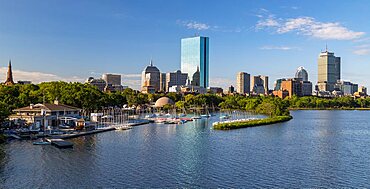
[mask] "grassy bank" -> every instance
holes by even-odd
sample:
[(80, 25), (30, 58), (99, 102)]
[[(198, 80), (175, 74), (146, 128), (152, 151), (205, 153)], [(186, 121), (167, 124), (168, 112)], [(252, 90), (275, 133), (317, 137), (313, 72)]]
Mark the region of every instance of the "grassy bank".
[(215, 124), (213, 128), (217, 130), (224, 130), (237, 129), (242, 128), (259, 126), (264, 125), (268, 125), (283, 122), (288, 121), (292, 119), (292, 116), (274, 116), (276, 117), (271, 117), (257, 120), (253, 120), (240, 122), (228, 123), (221, 123), (216, 125)]

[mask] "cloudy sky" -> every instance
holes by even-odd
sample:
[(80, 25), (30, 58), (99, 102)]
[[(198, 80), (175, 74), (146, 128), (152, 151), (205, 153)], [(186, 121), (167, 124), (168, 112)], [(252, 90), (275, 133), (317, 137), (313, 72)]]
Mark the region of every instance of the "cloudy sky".
[(99, 77), (103, 73), (117, 73), (123, 75), (122, 80), (123, 84), (138, 89), (140, 82), (140, 73), (152, 58), (155, 65), (163, 72), (173, 71), (180, 68), (180, 39), (197, 34), (210, 37), (210, 85), (225, 87), (235, 83), (236, 73), (242, 71), (255, 75), (270, 75), (270, 87), (277, 78), (293, 76), (297, 67), (303, 66), (309, 71), (309, 79), (316, 84), (317, 77), (317, 56), (327, 45), (329, 50), (342, 58), (342, 78), (366, 86), (370, 86), (370, 27), (368, 18), (370, 17), (370, 1), (365, 0), (351, 1), (277, 1), (213, 0), (205, 1), (185, 0), (181, 1), (159, 0), (152, 1), (142, 0), (123, 1), (119, 0), (96, 1), (92, 0), (64, 0), (0, 0), (0, 78), (4, 79), (8, 60), (12, 59), (15, 80), (31, 80), (36, 83), (43, 81), (61, 80), (82, 82), (89, 76)]

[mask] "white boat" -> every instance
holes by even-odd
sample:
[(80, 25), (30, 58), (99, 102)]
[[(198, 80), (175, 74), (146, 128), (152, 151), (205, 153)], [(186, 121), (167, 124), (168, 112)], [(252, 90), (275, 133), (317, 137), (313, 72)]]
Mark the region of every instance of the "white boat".
[(113, 127), (117, 130), (125, 130), (132, 129), (132, 127), (126, 124), (119, 124), (114, 126)]
[(219, 117), (221, 118), (219, 119), (228, 119), (232, 116), (228, 115), (224, 115)]
[(199, 116), (194, 116), (190, 118), (194, 119), (201, 119), (201, 117)]
[(202, 114), (201, 117), (208, 118), (212, 116), (209, 114)]

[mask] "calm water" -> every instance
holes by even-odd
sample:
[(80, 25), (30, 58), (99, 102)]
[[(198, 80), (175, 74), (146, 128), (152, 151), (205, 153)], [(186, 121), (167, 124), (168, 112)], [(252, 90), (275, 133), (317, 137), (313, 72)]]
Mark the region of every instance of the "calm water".
[(258, 127), (228, 131), (217, 131), (211, 129), (211, 122), (217, 121), (216, 116), (210, 120), (203, 120), (182, 125), (150, 125), (140, 126), (128, 131), (113, 131), (71, 140), (76, 146), (72, 149), (58, 149), (52, 146), (33, 146), (30, 141), (14, 141), (1, 148), (6, 155), (0, 158), (0, 188), (49, 188), (134, 187), (138, 188), (149, 187), (200, 187), (204, 188), (227, 187), (336, 187), (370, 187), (370, 111), (293, 111), (294, 119), (288, 122), (271, 126)]

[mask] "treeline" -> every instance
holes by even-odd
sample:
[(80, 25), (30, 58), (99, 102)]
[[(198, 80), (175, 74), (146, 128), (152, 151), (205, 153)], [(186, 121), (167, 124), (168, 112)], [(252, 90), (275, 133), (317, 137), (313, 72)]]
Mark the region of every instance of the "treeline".
[(79, 83), (70, 83), (59, 81), (61, 82), (47, 82), (35, 85), (33, 84), (8, 86), (0, 85), (0, 122), (4, 120), (14, 109), (38, 103), (53, 103), (57, 98), (60, 103), (77, 107), (89, 111), (98, 110), (104, 107), (121, 107), (126, 104), (130, 106), (146, 105), (154, 102), (162, 96), (166, 96), (172, 99), (176, 104), (177, 109), (209, 108), (210, 109), (236, 109), (253, 111), (271, 116), (289, 115), (288, 108), (298, 108), (317, 109), (334, 108), (338, 109), (351, 108), (370, 108), (370, 98), (361, 99), (355, 99), (351, 97), (326, 98), (312, 97), (294, 97), (290, 99), (283, 99), (269, 96), (247, 97), (236, 95), (230, 95), (222, 97), (214, 94), (184, 95), (174, 93), (162, 94), (144, 94), (131, 89), (126, 89), (121, 92), (111, 92), (105, 93), (100, 91), (92, 85)]

